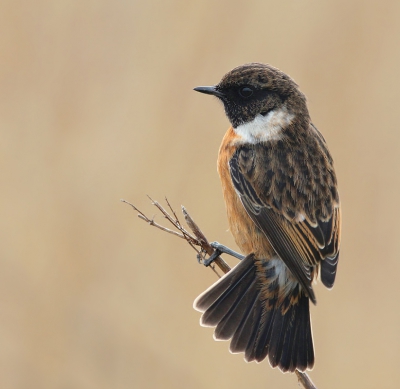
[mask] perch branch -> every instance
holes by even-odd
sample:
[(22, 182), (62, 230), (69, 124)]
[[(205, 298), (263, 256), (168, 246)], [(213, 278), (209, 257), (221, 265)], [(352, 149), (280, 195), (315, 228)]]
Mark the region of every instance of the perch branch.
[[(181, 238), (187, 241), (190, 246), (197, 252), (197, 258), (200, 263), (204, 261), (206, 255), (211, 256), (215, 250), (210, 244), (205, 236), (198, 226), (194, 221), (183, 205), (181, 208), (185, 221), (192, 233), (188, 231), (183, 227), (178, 218), (176, 213), (166, 197), (165, 200), (169, 209), (171, 214), (160, 204), (152, 199), (148, 196), (151, 202), (161, 213), (177, 231), (172, 230), (154, 221), (154, 217), (150, 218), (131, 203), (125, 200), (121, 199), (121, 201), (129, 205), (138, 213), (138, 217), (146, 222), (150, 225), (155, 227), (163, 231)], [(307, 373), (296, 370), (295, 373), (298, 379), (299, 384), (303, 386), (304, 389), (317, 389), (307, 374)], [(229, 266), (219, 255), (210, 266), (215, 273), (220, 277), (215, 268), (214, 264), (218, 266), (221, 271), (225, 274), (231, 270)]]
[[(146, 222), (150, 225), (186, 240), (191, 247), (197, 252), (197, 257), (199, 262), (203, 262), (205, 255), (210, 255), (214, 253), (214, 250), (200, 229), (188, 213), (184, 207), (182, 207), (182, 211), (187, 224), (192, 231), (193, 235), (184, 228), (180, 222), (176, 214), (167, 199), (166, 200), (168, 206), (172, 214), (171, 216), (162, 205), (148, 197), (151, 202), (169, 222), (172, 226), (176, 228), (179, 232), (170, 229), (159, 224), (154, 221), (154, 218), (150, 218), (131, 203), (125, 200), (121, 199), (121, 201), (129, 205), (138, 213), (138, 217)], [(227, 273), (230, 269), (229, 266), (219, 255), (210, 267), (220, 278), (220, 274), (215, 270), (215, 264), (223, 273)]]
[(295, 370), (295, 373), (298, 379), (298, 382), (306, 389), (317, 389), (317, 388), (313, 383), (307, 374), (307, 373), (299, 371), (300, 370)]

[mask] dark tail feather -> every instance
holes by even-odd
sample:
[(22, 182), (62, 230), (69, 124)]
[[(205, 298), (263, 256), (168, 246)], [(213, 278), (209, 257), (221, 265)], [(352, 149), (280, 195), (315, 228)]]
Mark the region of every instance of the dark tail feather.
[(257, 269), (254, 256), (250, 254), (228, 273), (197, 298), (194, 303), (194, 308), (202, 312), (201, 325), (206, 326), (216, 326), (214, 337), (219, 340), (231, 340), (230, 350), (234, 353), (244, 352), (246, 361), (255, 361), (260, 362), (268, 356), (270, 364), (274, 367), (278, 366), (283, 371), (290, 371), (312, 369), (314, 362), (314, 354), (309, 309), (309, 299), (302, 291), (300, 286), (296, 285), (283, 299), (279, 294), (279, 287), (275, 268), (264, 264), (265, 272), (260, 276)]
[(336, 275), (338, 261), (339, 259), (339, 254), (338, 254), (333, 258), (326, 258), (321, 261), (321, 280), (324, 285), (328, 288), (332, 288), (334, 284)]

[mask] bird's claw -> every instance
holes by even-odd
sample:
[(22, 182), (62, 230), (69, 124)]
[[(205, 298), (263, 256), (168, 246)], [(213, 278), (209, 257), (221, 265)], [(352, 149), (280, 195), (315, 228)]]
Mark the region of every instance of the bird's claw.
[(205, 260), (203, 260), (203, 265), (207, 267), (211, 265), (214, 261), (221, 253), (221, 251), (217, 249), (215, 249), (215, 251), (211, 254), (209, 258)]

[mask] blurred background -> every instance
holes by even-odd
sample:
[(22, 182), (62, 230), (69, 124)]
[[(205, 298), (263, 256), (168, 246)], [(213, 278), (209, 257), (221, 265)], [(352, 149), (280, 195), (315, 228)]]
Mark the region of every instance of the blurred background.
[(400, 119), (400, 44), (400, 1), (295, 0), (263, 1), (115, 1), (106, 0), (2, 1), (0, 18), (0, 388), (99, 388), (297, 388), (295, 377), (270, 368), (268, 362), (245, 364), (242, 355), (230, 355), (227, 342), (213, 342), (212, 329), (199, 327), (200, 314), (192, 309), (193, 299), (217, 279), (211, 271), (197, 264), (195, 253), (185, 242), (145, 225), (120, 198), (129, 200), (152, 217), (156, 213), (145, 194), (163, 202), (165, 195), (178, 211), (183, 203), (211, 241), (216, 240), (236, 248), (228, 230), (216, 165), (217, 150), (228, 124), (221, 105), (215, 99), (192, 92), (194, 86), (214, 84), (232, 67), (254, 61), (271, 63), (293, 77), (307, 96), (313, 121), (326, 138), (335, 160), (343, 206), (343, 241), (337, 283), (331, 292), (317, 285), (318, 306), (311, 309), (317, 362), (310, 375), (319, 388), (390, 388), (399, 387), (398, 358), (400, 344), (399, 261)]

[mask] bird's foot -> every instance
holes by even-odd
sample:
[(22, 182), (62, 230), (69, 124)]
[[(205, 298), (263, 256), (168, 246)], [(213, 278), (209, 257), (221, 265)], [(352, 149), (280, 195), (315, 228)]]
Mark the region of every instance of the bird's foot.
[(218, 242), (213, 242), (209, 244), (217, 251), (220, 251), (220, 255), (222, 253), (227, 254), (236, 258), (240, 260), (242, 260), (246, 257), (245, 256), (233, 250), (228, 247), (223, 245)]
[(211, 265), (215, 260), (218, 257), (222, 254), (227, 254), (234, 257), (239, 259), (240, 260), (244, 259), (246, 257), (241, 254), (223, 245), (218, 242), (213, 242), (209, 244), (214, 248), (214, 251), (209, 258), (202, 261), (205, 267), (206, 266), (207, 267)]

